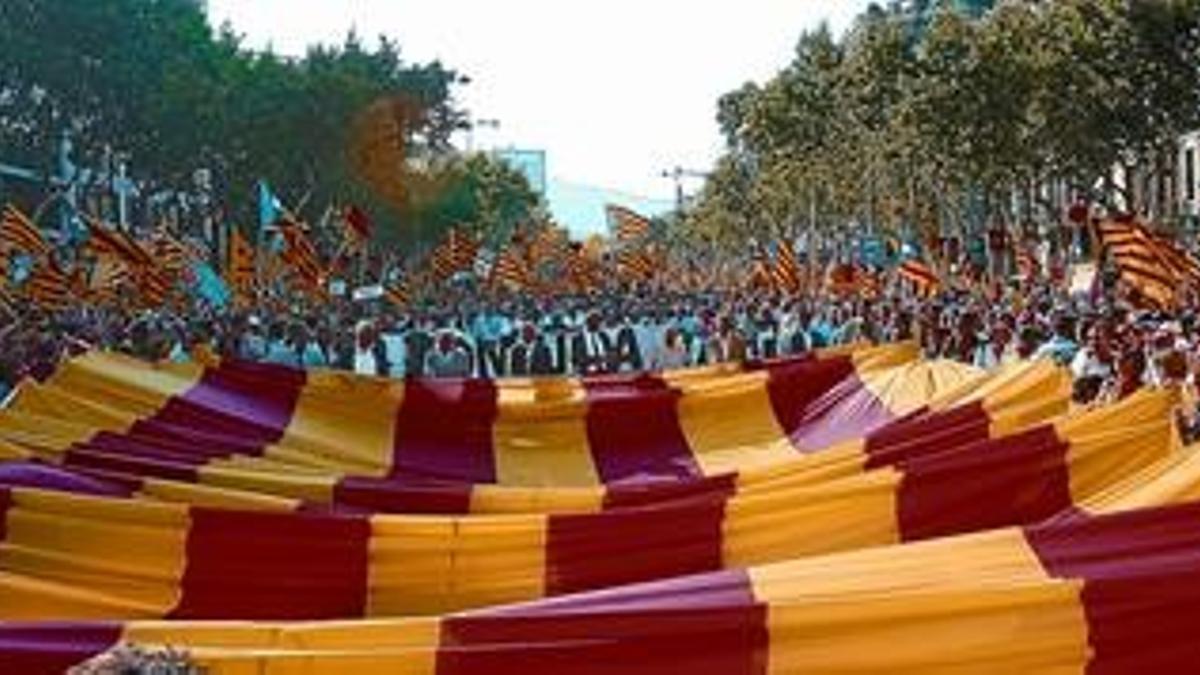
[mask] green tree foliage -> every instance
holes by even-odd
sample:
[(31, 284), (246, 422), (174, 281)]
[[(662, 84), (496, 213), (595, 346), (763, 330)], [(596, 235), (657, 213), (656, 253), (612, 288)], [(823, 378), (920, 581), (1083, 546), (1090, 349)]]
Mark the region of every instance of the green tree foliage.
[(1100, 199), (1113, 199), (1112, 166), (1132, 162), (1165, 167), (1179, 135), (1200, 125), (1200, 0), (1129, 2), (1125, 0), (1002, 1), (986, 13), (979, 3), (940, 1), (872, 6), (840, 40), (823, 27), (802, 34), (793, 61), (767, 83), (746, 85), (719, 100), (717, 118), (727, 142), (727, 155), (721, 159), (685, 227), (721, 242), (857, 221), (890, 228), (905, 223), (931, 228), (990, 218), (1030, 218), (1037, 203), (1032, 187), (1051, 180), (1090, 190)]
[[(314, 46), (300, 59), (249, 50), (229, 26), (214, 30), (192, 2), (184, 0), (4, 0), (0, 10), (0, 159), (52, 172), (57, 140), (64, 129), (72, 130), (77, 164), (96, 167), (108, 150), (127, 153), (135, 176), (162, 188), (188, 188), (196, 168), (211, 169), (218, 201), (232, 221), (251, 224), (257, 220), (254, 185), (264, 177), (290, 206), (306, 200), (306, 215), (314, 221), (326, 204), (353, 202), (363, 205), (383, 224), (384, 238), (412, 239), (415, 232), (436, 236), (442, 223), (456, 219), (489, 224), (523, 216), (538, 201), (523, 183), (519, 190), (508, 175), (483, 159), (445, 162), (451, 135), (466, 126), (466, 113), (454, 104), (453, 89), (467, 79), (439, 63), (415, 64), (404, 60), (397, 44), (383, 37), (371, 47), (352, 34), (339, 46)], [(408, 122), (406, 151), (441, 173), (423, 181), (447, 191), (444, 195), (424, 195), (426, 202), (400, 208), (380, 202), (356, 177), (347, 156), (354, 118), (381, 96), (403, 96), (416, 112)]]
[(407, 242), (428, 244), (438, 240), (452, 227), (464, 226), (487, 244), (496, 247), (505, 244), (517, 228), (547, 220), (538, 195), (534, 193), (524, 175), (502, 161), (481, 152), (465, 157), (455, 156), (435, 164), (412, 192), (404, 213), (407, 221), (416, 224), (414, 230), (402, 234)]

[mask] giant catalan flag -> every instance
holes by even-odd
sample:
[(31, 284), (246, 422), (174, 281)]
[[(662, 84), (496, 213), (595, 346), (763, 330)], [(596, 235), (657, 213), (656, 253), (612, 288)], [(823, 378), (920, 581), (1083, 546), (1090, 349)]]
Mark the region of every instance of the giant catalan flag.
[(912, 345), (841, 348), (808, 357), (647, 375), (523, 380), (390, 380), (228, 361), (157, 365), (97, 352), (70, 359), (45, 383), (25, 383), (0, 418), (0, 673), (58, 673), (125, 643), (182, 648), (210, 673), (401, 673), (453, 675), (492, 673), (1123, 672), (1188, 672), (1196, 659), (1190, 630), (1198, 604), (1190, 590), (1200, 552), (1200, 455), (1182, 449), (1173, 424), (1174, 391), (1145, 391), (1106, 407), (1073, 409), (1067, 373), (1046, 362), (1007, 365), (991, 372), (919, 357)]

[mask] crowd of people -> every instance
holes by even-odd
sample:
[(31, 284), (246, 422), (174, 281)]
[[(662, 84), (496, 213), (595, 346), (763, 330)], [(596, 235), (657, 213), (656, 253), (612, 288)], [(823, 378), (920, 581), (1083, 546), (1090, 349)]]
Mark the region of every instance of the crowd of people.
[(183, 314), (84, 308), (52, 314), (27, 306), (16, 309), (16, 319), (0, 330), (0, 396), (25, 377), (46, 378), (65, 354), (96, 348), (125, 352), (144, 359), (182, 361), (230, 357), (302, 368), (334, 368), (388, 377), (496, 378), (657, 371), (719, 363), (786, 357), (836, 345), (918, 340), (927, 357), (952, 359), (985, 368), (1017, 360), (1051, 358), (1072, 370), (1077, 403), (1116, 400), (1144, 386), (1190, 385), (1200, 379), (1200, 322), (1192, 311), (1159, 313), (1136, 309), (1115, 290), (1071, 297), (1060, 285), (1046, 281), (1014, 285), (995, 294), (951, 290), (929, 298), (894, 284), (873, 297), (792, 297), (764, 291), (689, 293), (644, 291), (599, 293), (584, 297), (489, 299), (468, 290), (448, 290), (437, 303), (421, 303), (407, 309), (337, 299), (318, 309), (199, 311)]

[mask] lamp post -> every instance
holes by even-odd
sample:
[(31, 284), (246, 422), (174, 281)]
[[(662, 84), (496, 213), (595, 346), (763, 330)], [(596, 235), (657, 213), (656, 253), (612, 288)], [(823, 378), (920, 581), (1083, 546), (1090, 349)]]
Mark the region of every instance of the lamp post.
[(683, 186), (683, 179), (690, 178), (706, 179), (710, 173), (694, 170), (686, 169), (681, 166), (677, 166), (672, 169), (663, 170), (661, 173), (662, 177), (673, 180), (675, 185), (677, 214), (683, 215), (685, 203), (685, 198)]

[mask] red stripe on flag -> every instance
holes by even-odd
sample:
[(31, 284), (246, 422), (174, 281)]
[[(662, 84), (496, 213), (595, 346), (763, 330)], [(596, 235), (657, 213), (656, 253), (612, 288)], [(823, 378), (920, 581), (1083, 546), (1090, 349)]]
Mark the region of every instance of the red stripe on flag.
[(563, 594), (717, 570), (722, 567), (722, 527), (725, 511), (725, 499), (704, 498), (665, 505), (595, 514), (553, 515), (548, 517), (546, 555), (546, 588), (549, 595)]
[(306, 383), (305, 371), (274, 365), (225, 360), (217, 368), (207, 369), (199, 382), (180, 397), (171, 399), (153, 419), (157, 421), (187, 427), (210, 434), (215, 433), (248, 441), (257, 451), (248, 454), (260, 454), (265, 447), (281, 439), (290, 422), (299, 396)]
[(589, 444), (594, 462), (602, 482), (607, 483), (630, 480), (640, 481), (650, 477), (697, 478), (702, 475), (680, 425), (676, 405), (681, 394), (658, 377), (642, 375), (634, 377), (584, 378), (587, 402), (586, 425)]
[(7, 513), (12, 505), (12, 501), (11, 490), (8, 487), (0, 488), (0, 543), (5, 540), (7, 533)]
[(362, 617), (367, 599), (370, 526), (366, 518), (295, 513), (255, 513), (192, 508), (186, 548), (186, 566), (181, 582), (181, 599), (170, 615), (170, 619), (281, 620), (323, 619)]
[(847, 356), (820, 360), (805, 359), (773, 362), (765, 365), (768, 373), (767, 390), (775, 417), (783, 431), (790, 436), (802, 427), (809, 407), (828, 391), (854, 373), (854, 365)]
[(1066, 455), (1068, 445), (1059, 438), (1051, 425), (1012, 436), (976, 444), (960, 450), (914, 459), (900, 464), (903, 476), (897, 497), (897, 517), (902, 540), (911, 541), (1036, 522), (1071, 508), (1072, 504)]
[(470, 483), (495, 483), (497, 475), (493, 442), (493, 427), (497, 414), (497, 391), (494, 383), (486, 380), (452, 380), (410, 379), (405, 384), (404, 398), (396, 417), (391, 477), (429, 479)]
[(991, 421), (981, 403), (972, 403), (945, 411), (931, 413), (927, 411), (889, 425), (867, 436), (864, 450), (868, 457), (865, 468), (870, 469), (896, 465), (904, 461), (934, 454), (978, 442), (989, 440)]
[(61, 675), (71, 668), (105, 652), (116, 646), (122, 636), (122, 624), (109, 622), (40, 622), (36, 623), (0, 623), (0, 673), (16, 675)]
[(862, 437), (895, 420), (894, 416), (874, 395), (857, 376), (854, 364), (848, 356), (818, 360), (788, 360), (768, 363), (768, 392), (777, 421), (799, 451), (815, 451), (852, 438)]
[(794, 445), (802, 451), (818, 451), (848, 440), (862, 438), (894, 421), (896, 417), (865, 383), (854, 373), (836, 385), (811, 404), (805, 413), (799, 426), (791, 432), (790, 437)]
[(458, 615), (442, 620), (436, 669), (437, 675), (526, 675), (534, 673), (561, 675), (599, 675), (603, 673), (677, 673), (691, 675), (766, 675), (768, 668), (767, 608), (755, 600), (751, 583), (745, 571), (722, 572), (505, 608)]
[(1043, 567), (1054, 577), (1084, 580), (1081, 598), (1088, 626), (1091, 659), (1086, 672), (1096, 675), (1194, 672), (1200, 655), (1195, 638), (1196, 617), (1200, 615), (1200, 528), (1200, 503), (1129, 512), (1093, 518), (1082, 517), (1066, 518), (1026, 528), (1025, 537), (1037, 554)]
[(180, 396), (170, 398), (154, 416), (135, 422), (126, 434), (100, 433), (68, 450), (64, 460), (66, 465), (193, 482), (198, 480), (198, 467), (211, 460), (236, 455), (260, 456), (267, 446), (280, 440), (290, 422), (297, 401), (306, 381), (305, 372), (280, 366), (224, 360), (219, 367), (205, 370), (198, 383)]
[(342, 479), (334, 486), (334, 505), (376, 513), (424, 514), (470, 514), (472, 491), (471, 486), (464, 483), (423, 482), (389, 479), (380, 479), (350, 476)]
[(666, 478), (647, 482), (610, 485), (606, 487), (602, 505), (603, 510), (616, 510), (658, 504), (671, 501), (704, 497), (713, 497), (725, 499), (736, 494), (737, 474), (725, 474), (694, 480), (680, 481)]
[(138, 455), (127, 449), (99, 448), (83, 444), (71, 447), (65, 454), (63, 461), (66, 466), (83, 470), (98, 470), (132, 474), (185, 482), (198, 482), (197, 462), (172, 460)]

